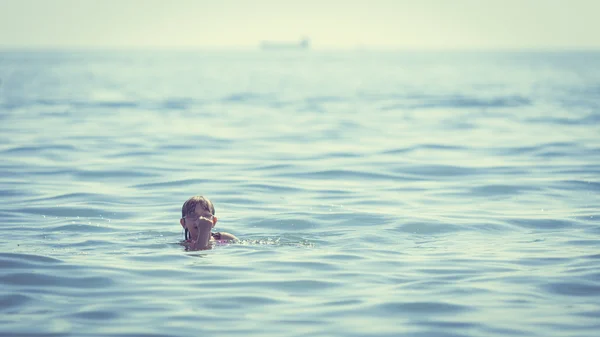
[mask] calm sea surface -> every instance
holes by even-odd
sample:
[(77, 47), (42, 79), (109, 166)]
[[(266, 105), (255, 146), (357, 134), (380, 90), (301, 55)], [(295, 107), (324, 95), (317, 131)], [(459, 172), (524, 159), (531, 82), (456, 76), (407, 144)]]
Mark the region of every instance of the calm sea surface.
[[(600, 52), (556, 53), (276, 52), (0, 52), (0, 336), (467, 336), (599, 336), (600, 325)], [(183, 201), (197, 194), (213, 199), (219, 219), (216, 230), (231, 232), (242, 239), (241, 243), (217, 246), (208, 251), (187, 251), (179, 244), (184, 235), (178, 222)]]

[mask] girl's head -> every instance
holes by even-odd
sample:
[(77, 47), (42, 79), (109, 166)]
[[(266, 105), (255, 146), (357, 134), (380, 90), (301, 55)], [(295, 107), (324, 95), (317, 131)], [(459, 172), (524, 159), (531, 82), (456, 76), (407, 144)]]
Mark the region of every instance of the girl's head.
[(182, 206), (182, 218), (180, 219), (180, 223), (185, 230), (184, 236), (186, 240), (189, 239), (193, 239), (198, 237), (201, 231), (210, 231), (215, 226), (217, 219), (214, 215), (215, 211), (212, 202), (208, 199), (202, 196), (195, 196), (188, 199)]

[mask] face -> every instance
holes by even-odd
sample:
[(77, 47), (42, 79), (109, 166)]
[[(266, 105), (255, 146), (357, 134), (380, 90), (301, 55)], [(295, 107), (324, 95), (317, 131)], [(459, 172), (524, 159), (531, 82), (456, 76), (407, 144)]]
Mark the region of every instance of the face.
[(214, 226), (216, 224), (217, 218), (212, 215), (209, 211), (202, 208), (202, 205), (196, 205), (194, 213), (186, 215), (181, 221), (182, 226), (188, 229), (190, 236), (191, 240), (196, 240), (200, 232), (210, 231)]

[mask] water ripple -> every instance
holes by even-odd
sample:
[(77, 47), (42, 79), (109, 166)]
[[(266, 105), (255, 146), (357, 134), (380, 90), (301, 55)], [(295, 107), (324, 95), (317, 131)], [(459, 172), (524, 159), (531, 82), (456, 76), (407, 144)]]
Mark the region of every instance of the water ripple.
[[(598, 245), (600, 186), (597, 98), (600, 69), (598, 52), (476, 52), (272, 52), (184, 51), (0, 52), (1, 104), (0, 220), (0, 336), (196, 336), (200, 335), (287, 336), (596, 336), (598, 329), (600, 282)], [(182, 242), (181, 205), (188, 197), (200, 194), (212, 199), (220, 217), (214, 230), (230, 232), (242, 239), (235, 243), (220, 243), (205, 251), (187, 251)]]
[(30, 273), (5, 273), (0, 276), (0, 283), (10, 286), (29, 287), (55, 287), (76, 288), (87, 289), (91, 288), (96, 289), (106, 287), (108, 287), (114, 283), (112, 279), (104, 277), (75, 277), (57, 276), (44, 274)]
[(514, 224), (520, 227), (531, 229), (542, 230), (553, 230), (570, 228), (575, 226), (574, 222), (568, 220), (552, 219), (527, 219), (524, 218), (520, 219), (511, 219), (510, 223)]
[(145, 189), (147, 190), (157, 188), (162, 188), (183, 187), (188, 186), (194, 184), (202, 184), (211, 181), (207, 179), (185, 179), (183, 180), (179, 180), (163, 182), (138, 184), (130, 186), (132, 188)]
[(5, 268), (28, 268), (39, 267), (40, 265), (57, 264), (61, 262), (61, 261), (57, 259), (44, 256), (36, 255), (23, 254), (13, 253), (0, 253), (0, 267)]
[(404, 102), (383, 106), (381, 110), (423, 109), (442, 108), (508, 108), (528, 106), (532, 103), (530, 99), (524, 97), (516, 96), (498, 97), (485, 99), (483, 98), (460, 96), (455, 96), (453, 97), (407, 97)]
[(316, 179), (323, 180), (335, 179), (354, 180), (376, 180), (409, 181), (419, 180), (416, 178), (381, 173), (358, 171), (360, 170), (323, 170), (321, 171), (286, 173), (274, 174), (271, 176), (290, 178)]
[(390, 302), (372, 306), (371, 311), (383, 314), (399, 314), (420, 315), (424, 313), (431, 314), (442, 315), (455, 314), (471, 310), (468, 306), (447, 303), (439, 302)]
[(578, 296), (582, 297), (595, 296), (600, 296), (600, 284), (591, 284), (584, 282), (553, 282), (548, 284), (543, 287), (546, 291), (556, 294), (566, 296)]
[(10, 295), (4, 295), (0, 296), (0, 312), (10, 313), (14, 310), (27, 304), (34, 300), (31, 296), (28, 296), (20, 294), (12, 294)]

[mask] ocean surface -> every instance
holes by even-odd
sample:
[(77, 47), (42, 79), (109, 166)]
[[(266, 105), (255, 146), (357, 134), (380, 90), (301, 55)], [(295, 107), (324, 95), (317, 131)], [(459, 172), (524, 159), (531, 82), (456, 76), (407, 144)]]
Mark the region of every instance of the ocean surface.
[[(600, 336), (600, 52), (380, 52), (359, 50), (342, 52), (178, 51), (2, 51), (0, 57), (0, 336), (440, 336), (552, 336)], [(219, 220), (215, 230), (234, 233), (242, 241), (202, 251), (185, 251), (180, 220), (182, 202), (196, 194), (213, 199)]]

